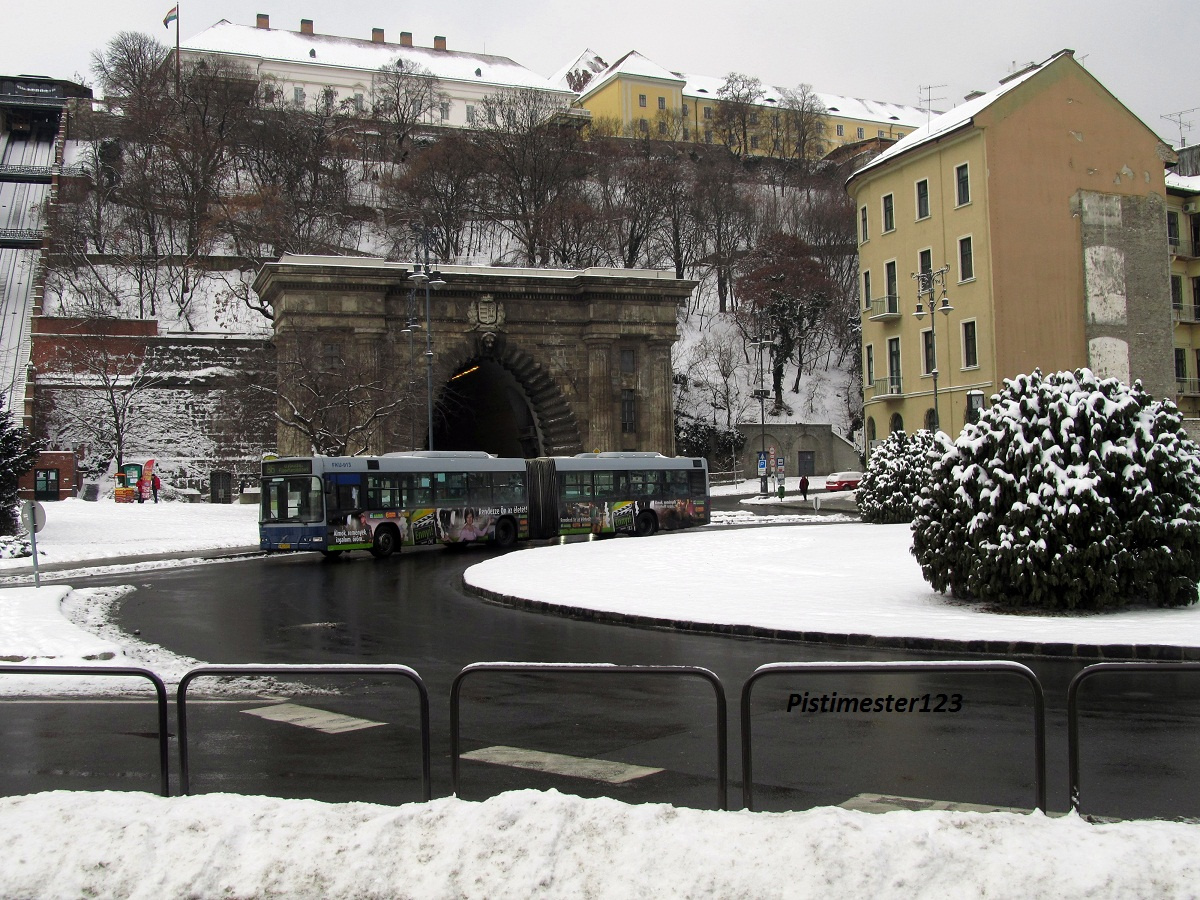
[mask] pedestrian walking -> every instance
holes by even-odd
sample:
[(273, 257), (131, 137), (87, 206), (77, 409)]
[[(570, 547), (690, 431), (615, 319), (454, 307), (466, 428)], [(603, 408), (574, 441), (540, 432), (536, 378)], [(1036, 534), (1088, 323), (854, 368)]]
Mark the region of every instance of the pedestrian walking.
[(807, 501), (807, 496), (809, 485), (809, 481), (806, 475), (802, 475), (799, 482), (799, 487), (803, 501)]
[(153, 497), (153, 501), (156, 505), (158, 502), (158, 495), (161, 484), (161, 480), (155, 473), (152, 477), (151, 484)]
[(144, 478), (140, 478), (135, 482), (136, 499), (139, 504), (144, 503), (147, 490), (146, 480)]

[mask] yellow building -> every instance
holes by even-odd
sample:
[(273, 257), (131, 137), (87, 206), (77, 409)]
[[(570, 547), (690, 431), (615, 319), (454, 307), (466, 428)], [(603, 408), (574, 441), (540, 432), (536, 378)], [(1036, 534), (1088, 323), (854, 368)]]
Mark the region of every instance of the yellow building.
[(974, 96), (891, 147), (851, 176), (846, 187), (856, 202), (862, 300), (864, 419), (868, 446), (895, 431), (936, 426), (954, 436), (1006, 379), (1039, 368), (1048, 371), (1088, 367), (1105, 377), (1140, 378), (1152, 396), (1176, 396), (1172, 365), (1173, 331), (1167, 261), (1162, 235), (1166, 212), (1164, 167), (1176, 154), (1073, 59), (1071, 51), (1063, 52), (1013, 75), (990, 93)]
[(1174, 317), (1174, 366), (1177, 388), (1177, 403), (1186, 418), (1200, 418), (1200, 176), (1183, 176), (1171, 174), (1166, 178), (1167, 200), (1167, 238), (1171, 269), (1171, 304)]
[[(551, 85), (577, 91), (577, 104), (589, 112), (593, 122), (610, 122), (624, 135), (711, 144), (723, 141), (717, 122), (725, 78), (672, 72), (634, 50), (609, 65), (590, 49), (550, 78)], [(926, 122), (929, 116), (926, 110), (884, 102), (851, 98), (833, 94), (813, 93), (825, 111), (820, 139), (823, 153), (840, 145), (879, 138), (898, 140)], [(781, 116), (793, 100), (788, 91), (762, 83), (761, 93), (750, 106), (747, 117), (746, 155), (769, 155), (780, 146)]]

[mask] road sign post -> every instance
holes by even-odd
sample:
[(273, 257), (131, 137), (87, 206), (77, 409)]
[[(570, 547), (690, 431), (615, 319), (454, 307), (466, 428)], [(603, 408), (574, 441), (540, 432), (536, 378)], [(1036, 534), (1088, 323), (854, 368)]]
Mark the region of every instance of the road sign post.
[(38, 556), (36, 534), (44, 527), (46, 520), (45, 511), (41, 504), (34, 500), (27, 500), (22, 504), (21, 513), (22, 523), (30, 535), (35, 587), (40, 587), (40, 575), (38, 565)]

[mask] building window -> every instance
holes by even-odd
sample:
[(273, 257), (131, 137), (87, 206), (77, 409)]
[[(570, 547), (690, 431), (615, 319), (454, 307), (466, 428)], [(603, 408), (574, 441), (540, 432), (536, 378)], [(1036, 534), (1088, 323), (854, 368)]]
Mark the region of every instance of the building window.
[(36, 500), (59, 500), (60, 469), (54, 468), (52, 469), (35, 469), (34, 493)]
[(689, 105), (685, 102), (682, 106), (682, 115), (686, 118), (689, 114)]
[(270, 85), (264, 86), (263, 95), (264, 103), (268, 105), (273, 104), (276, 100), (278, 93), (274, 87)]
[(353, 95), (353, 106), (357, 113), (365, 113), (365, 97), (363, 93), (358, 92)]
[[(889, 393), (896, 394), (901, 393), (901, 368), (900, 341), (898, 337), (888, 338), (888, 367)], [(895, 430), (903, 430), (902, 423), (900, 428)]]
[(969, 391), (967, 394), (967, 406), (965, 420), (968, 423), (973, 423), (979, 420), (984, 404), (984, 393), (981, 391)]
[(620, 373), (627, 375), (631, 375), (636, 373), (636, 354), (634, 348), (621, 348), (619, 356)]
[(749, 116), (749, 125), (754, 127), (758, 126), (759, 122), (759, 115), (757, 111), (752, 111)]
[(751, 149), (758, 149), (759, 145), (759, 138), (756, 134), (755, 136), (751, 136), (750, 141)]
[(704, 142), (707, 144), (713, 144), (713, 133), (711, 129), (705, 129), (704, 134)]
[(621, 429), (622, 433), (636, 433), (636, 394), (634, 390), (628, 389), (621, 390)]
[(662, 96), (657, 97), (658, 107), (659, 110), (666, 110), (666, 98)]
[(868, 211), (866, 205), (860, 208), (860, 243), (866, 243), (868, 239)]
[(444, 122), (450, 119), (450, 102), (442, 102), (439, 107), (440, 120)]
[(322, 102), (325, 110), (328, 111), (332, 110), (336, 100), (336, 92), (331, 88), (325, 88), (322, 92)]
[(869, 270), (862, 272), (862, 280), (863, 302), (864, 309), (870, 309), (872, 297), (871, 294), (871, 275)]
[(1183, 304), (1183, 278), (1179, 275), (1171, 275), (1171, 295), (1173, 308), (1177, 310), (1182, 310)]
[(969, 167), (964, 163), (956, 168), (956, 200), (958, 206), (966, 205), (970, 200)]
[(924, 219), (930, 217), (929, 190), (929, 182), (925, 178), (916, 183), (916, 198), (917, 220)]
[(935, 367), (935, 349), (933, 339), (933, 333), (932, 329), (926, 329), (921, 332), (922, 354), (922, 370), (924, 375), (930, 375)]
[(639, 94), (639, 107), (643, 108), (647, 107), (647, 95), (643, 94)]
[(971, 236), (959, 239), (959, 253), (960, 281), (967, 281), (974, 279), (973, 260), (973, 244)]
[(932, 272), (932, 253), (931, 249), (919, 250), (918, 265), (919, 272), (924, 273)]
[(875, 380), (874, 369), (874, 350), (873, 345), (869, 344), (865, 346), (865, 371), (866, 377), (865, 382), (868, 387), (872, 386)]
[(836, 135), (840, 137), (844, 137), (844, 131), (845, 127), (843, 123), (836, 124)]
[(861, 140), (865, 137), (864, 127), (857, 127), (857, 138)]
[(664, 120), (659, 120), (657, 124), (658, 135), (665, 136), (667, 133), (667, 124)]
[(877, 132), (877, 137), (881, 139), (885, 138), (885, 131), (881, 129), (880, 128)]
[(301, 87), (294, 87), (293, 94), (293, 100), (296, 105), (302, 107), (306, 104), (306, 97), (304, 89)]
[(978, 359), (976, 323), (972, 320), (962, 322), (962, 337), (963, 369), (978, 368)]
[(1179, 213), (1172, 211), (1168, 211), (1167, 216), (1167, 226), (1169, 247), (1173, 250), (1177, 250), (1180, 245), (1180, 228)]
[(648, 120), (642, 117), (639, 121), (639, 131), (644, 134), (648, 134), (649, 131)]
[(888, 311), (898, 311), (898, 296), (897, 265), (894, 260), (885, 263), (885, 276), (888, 307)]
[[(1175, 348), (1174, 352), (1175, 360), (1175, 374), (1178, 381), (1182, 382), (1186, 380), (1186, 351), (1182, 348)], [(1180, 385), (1180, 392), (1182, 392), (1182, 385)]]
[(466, 107), (466, 120), (469, 125), (476, 125), (476, 109), (474, 105), (468, 104)]
[(706, 106), (703, 110), (703, 119), (712, 119), (712, 107)]
[(1193, 312), (1195, 320), (1200, 321), (1200, 277), (1192, 278), (1193, 292)]
[(892, 194), (883, 195), (882, 202), (882, 233), (890, 232), (895, 230), (894, 205), (894, 198)]

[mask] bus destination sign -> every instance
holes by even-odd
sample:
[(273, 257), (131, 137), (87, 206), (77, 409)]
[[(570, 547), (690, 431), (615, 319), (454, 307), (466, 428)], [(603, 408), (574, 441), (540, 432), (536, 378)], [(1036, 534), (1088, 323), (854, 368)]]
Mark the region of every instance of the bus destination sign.
[(262, 466), (262, 473), (263, 477), (311, 474), (312, 470), (312, 461), (308, 459), (296, 459), (292, 460), (283, 460), (263, 461)]

